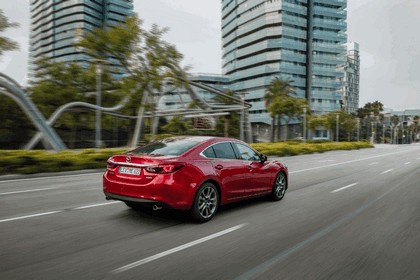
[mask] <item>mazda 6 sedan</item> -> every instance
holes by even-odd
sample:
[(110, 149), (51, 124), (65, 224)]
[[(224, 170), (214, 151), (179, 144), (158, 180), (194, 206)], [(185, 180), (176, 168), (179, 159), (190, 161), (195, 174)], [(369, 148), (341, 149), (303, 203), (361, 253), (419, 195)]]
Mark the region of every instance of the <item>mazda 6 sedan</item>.
[(283, 198), (288, 187), (288, 170), (286, 166), (277, 161), (267, 160), (266, 156), (259, 153), (245, 143), (235, 139), (216, 137), (189, 136), (168, 138), (134, 149), (126, 154), (111, 156), (107, 162), (107, 169), (103, 176), (103, 189), (106, 199), (123, 200), (129, 207), (136, 208), (143, 204), (149, 204), (156, 210), (163, 207), (190, 211), (193, 217), (200, 222), (205, 222), (213, 218), (219, 206), (229, 203), (254, 197), (266, 195), (277, 201)]

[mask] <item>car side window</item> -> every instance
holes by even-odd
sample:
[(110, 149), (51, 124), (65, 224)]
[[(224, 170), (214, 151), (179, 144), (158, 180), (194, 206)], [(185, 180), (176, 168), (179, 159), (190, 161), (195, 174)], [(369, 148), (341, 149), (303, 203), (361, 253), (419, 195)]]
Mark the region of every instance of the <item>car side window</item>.
[(203, 155), (208, 158), (216, 158), (215, 151), (214, 153), (213, 147), (210, 147), (208, 148), (202, 152)]
[(237, 159), (236, 156), (235, 152), (230, 142), (224, 142), (223, 143), (219, 143), (212, 146), (214, 151), (217, 158), (228, 159)]
[(252, 149), (245, 145), (239, 143), (235, 143), (235, 144), (238, 149), (240, 157), (242, 160), (251, 161), (260, 161), (260, 157), (259, 154)]

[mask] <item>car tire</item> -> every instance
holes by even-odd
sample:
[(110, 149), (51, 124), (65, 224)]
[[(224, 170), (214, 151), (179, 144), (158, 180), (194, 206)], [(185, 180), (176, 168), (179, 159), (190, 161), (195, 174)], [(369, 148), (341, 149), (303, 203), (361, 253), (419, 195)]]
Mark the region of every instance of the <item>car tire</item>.
[(287, 186), (287, 179), (285, 173), (281, 172), (279, 172), (276, 177), (274, 182), (271, 196), (272, 200), (277, 201), (281, 200), (284, 196), (286, 192)]
[(209, 182), (206, 182), (200, 187), (196, 194), (195, 198), (194, 203), (191, 210), (192, 217), (198, 222), (202, 223), (211, 220), (217, 211), (219, 204), (219, 194), (217, 189), (215, 185)]

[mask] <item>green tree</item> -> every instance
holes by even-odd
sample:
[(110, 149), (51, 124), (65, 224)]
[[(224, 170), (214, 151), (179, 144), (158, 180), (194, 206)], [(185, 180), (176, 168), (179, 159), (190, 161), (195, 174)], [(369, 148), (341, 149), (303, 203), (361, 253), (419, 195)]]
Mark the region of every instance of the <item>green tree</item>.
[[(34, 79), (31, 83), (29, 89), (32, 99), (47, 119), (61, 106), (71, 102), (79, 101), (96, 104), (96, 79), (95, 66), (91, 65), (87, 70), (75, 63), (64, 63), (51, 61), (47, 58), (41, 58), (34, 63), (40, 69), (34, 73)], [(59, 133), (70, 148), (76, 147), (76, 140), (81, 141), (89, 141), (92, 139), (84, 139), (81, 135), (77, 135), (77, 131), (84, 129), (89, 129), (93, 131), (95, 115), (91, 112), (84, 109), (81, 111), (70, 111), (62, 114), (55, 125), (58, 129)], [(114, 88), (108, 69), (104, 69), (102, 79), (103, 83), (102, 100), (102, 106), (106, 107), (115, 105), (122, 98), (107, 90)], [(103, 119), (102, 129), (108, 129), (109, 119), (108, 121), (106, 115)], [(85, 137), (89, 138), (89, 134)]]
[(137, 16), (127, 17), (124, 24), (104, 29), (95, 29), (92, 33), (82, 34), (82, 39), (76, 44), (91, 56), (97, 59), (105, 59), (108, 57), (113, 57), (124, 67), (127, 72), (127, 77), (121, 82), (125, 93), (130, 95), (129, 105), (127, 106), (128, 114), (133, 115), (136, 111), (140, 121), (137, 122), (136, 128), (141, 126), (142, 117), (144, 114), (144, 107), (148, 104), (155, 104), (157, 101), (154, 96), (156, 92), (161, 92), (164, 84), (169, 78), (174, 85), (188, 87), (187, 80), (187, 69), (180, 66), (183, 56), (173, 45), (166, 42), (162, 39), (163, 34), (168, 30), (165, 28), (161, 28), (154, 24), (149, 31), (142, 28), (142, 22)]
[(326, 114), (327, 120), (327, 122), (326, 127), (331, 130), (331, 135), (333, 135), (333, 139), (336, 139), (337, 114), (338, 114), (339, 138), (343, 138), (344, 137), (340, 137), (340, 133), (346, 136), (348, 141), (350, 141), (351, 134), (355, 131), (357, 124), (357, 122), (354, 116), (343, 111), (338, 111), (336, 112), (331, 112)]
[[(240, 119), (238, 111), (232, 111), (227, 115), (218, 117), (216, 125), (216, 132), (225, 136), (223, 137), (238, 137), (239, 135)], [(220, 103), (224, 105), (232, 105), (237, 104), (231, 99), (227, 97), (219, 95), (217, 95), (212, 99), (216, 102)], [(224, 93), (234, 98), (235, 92), (229, 90)]]
[(181, 135), (188, 134), (186, 133), (192, 129), (192, 128), (189, 122), (184, 120), (177, 116), (171, 118), (165, 126), (163, 126), (163, 130), (167, 133), (168, 133), (176, 135)]
[(326, 115), (311, 115), (308, 120), (308, 127), (310, 130), (314, 130), (326, 128), (329, 128), (329, 124), (328, 119)]
[[(363, 107), (358, 109), (357, 112), (357, 116), (361, 119), (362, 129), (362, 134), (364, 134), (366, 139), (370, 138), (372, 123), (376, 129), (377, 123), (381, 120), (383, 120), (383, 115), (380, 113), (383, 111), (384, 107), (382, 103), (378, 101), (376, 101), (372, 103), (370, 102), (366, 103)], [(375, 129), (374, 129), (375, 132), (377, 130)]]
[[(281, 102), (289, 97), (291, 93), (293, 93), (294, 89), (291, 85), (290, 81), (284, 81), (277, 77), (271, 81), (269, 86), (267, 87), (266, 92), (264, 98), (266, 102), (266, 107), (270, 113), (270, 115), (272, 118), (272, 130), (271, 141), (274, 142), (275, 140), (275, 128), (277, 125), (277, 139), (280, 139), (280, 135), (281, 117), (283, 113), (280, 109), (279, 106)], [(277, 118), (277, 124), (274, 122)]]
[[(30, 137), (33, 132), (33, 127), (27, 117), (16, 103), (16, 102), (7, 96), (0, 94), (0, 149), (17, 149), (24, 145), (24, 141)], [(7, 51), (18, 50), (18, 44), (14, 41), (4, 36), (0, 36), (0, 57)], [(0, 33), (10, 28), (18, 27), (18, 23), (10, 22), (1, 9), (0, 10)]]
[(269, 111), (277, 113), (285, 123), (285, 130), (286, 140), (289, 139), (289, 133), (288, 126), (291, 120), (300, 118), (303, 112), (303, 108), (306, 104), (306, 99), (298, 98), (290, 96), (286, 96), (281, 98), (277, 98), (271, 103), (269, 107)]
[[(6, 37), (2, 36), (0, 36), (0, 56), (6, 51), (10, 51), (18, 49), (18, 44), (14, 41)], [(0, 32), (4, 32), (6, 29), (11, 28), (18, 27), (19, 25), (18, 23), (10, 22), (1, 9), (0, 10)]]
[(419, 132), (419, 116), (414, 116), (412, 122), (411, 126), (410, 124), (410, 129), (412, 132), (412, 141), (417, 141), (417, 136)]

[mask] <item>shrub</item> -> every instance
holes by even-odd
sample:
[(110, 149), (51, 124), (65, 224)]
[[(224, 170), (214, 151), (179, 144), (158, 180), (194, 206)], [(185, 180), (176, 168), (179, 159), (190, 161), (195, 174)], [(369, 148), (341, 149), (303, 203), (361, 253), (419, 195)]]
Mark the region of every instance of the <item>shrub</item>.
[[(43, 151), (45, 150), (26, 151), (20, 150), (14, 151), (0, 150), (0, 175), (14, 173), (26, 174), (46, 172), (52, 172), (76, 170), (87, 169), (105, 169), (106, 161), (112, 155), (125, 153), (128, 149), (120, 149), (103, 149), (97, 150), (93, 149), (77, 150), (68, 150), (59, 152)], [(346, 150), (366, 148), (374, 147), (368, 142), (320, 142), (316, 143), (312, 142), (303, 143), (294, 141), (292, 142), (260, 143), (251, 144), (251, 146), (261, 153), (271, 156), (285, 156), (314, 153), (335, 150)]]

